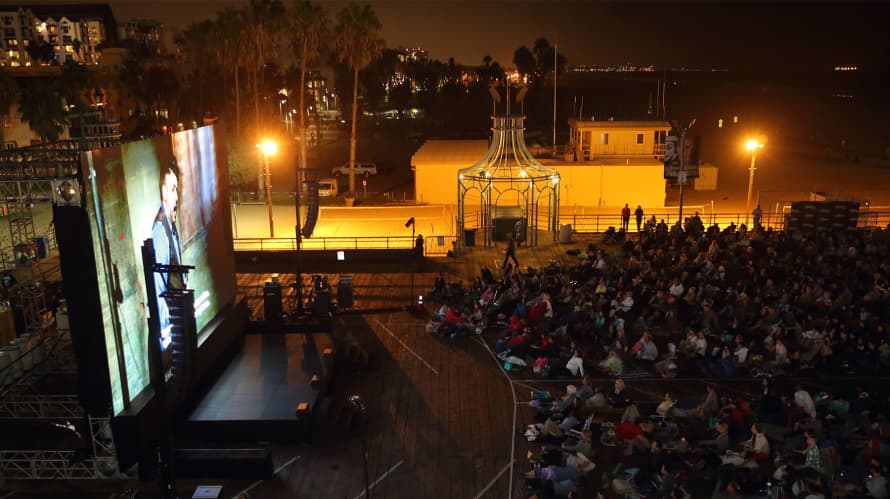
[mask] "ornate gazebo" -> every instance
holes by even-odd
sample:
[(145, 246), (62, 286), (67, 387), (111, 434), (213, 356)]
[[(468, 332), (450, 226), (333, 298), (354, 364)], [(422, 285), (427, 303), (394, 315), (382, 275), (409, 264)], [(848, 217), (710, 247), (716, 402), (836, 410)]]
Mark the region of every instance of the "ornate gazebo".
[[(505, 230), (511, 230), (513, 222), (521, 216), (525, 217), (528, 223), (527, 243), (531, 246), (538, 244), (538, 230), (549, 230), (556, 238), (559, 207), (559, 173), (554, 169), (543, 165), (535, 159), (527, 149), (524, 138), (524, 116), (513, 116), (508, 114), (504, 116), (493, 116), (492, 137), (488, 151), (482, 159), (474, 165), (459, 171), (458, 180), (458, 227), (460, 236), (465, 237), (465, 229), (478, 229), (481, 233), (481, 242), (486, 246), (491, 246), (495, 240), (502, 238)], [(477, 193), (479, 197), (479, 213), (468, 214), (466, 208), (468, 196), (472, 199)], [(542, 201), (544, 201), (546, 217), (540, 228)]]

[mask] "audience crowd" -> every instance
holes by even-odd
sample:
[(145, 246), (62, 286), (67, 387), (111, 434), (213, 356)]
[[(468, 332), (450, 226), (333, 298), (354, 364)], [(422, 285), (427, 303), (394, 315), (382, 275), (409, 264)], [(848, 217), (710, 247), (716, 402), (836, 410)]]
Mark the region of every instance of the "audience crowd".
[[(888, 400), (879, 381), (890, 362), (890, 344), (886, 331), (890, 322), (890, 231), (839, 231), (803, 235), (757, 229), (705, 227), (695, 215), (684, 228), (648, 222), (643, 232), (612, 247), (590, 246), (542, 269), (483, 269), (471, 284), (449, 283), (438, 275), (432, 294), (441, 306), (427, 330), (445, 337), (479, 336), (508, 370), (523, 370), (538, 376), (568, 378), (559, 394), (542, 391), (528, 394), (534, 417), (523, 433), (531, 443), (526, 484), (536, 497), (799, 497), (811, 499), (834, 497), (888, 497), (886, 467), (890, 462), (890, 426), (884, 421)], [(675, 398), (671, 386), (700, 387), (701, 395)], [(668, 392), (658, 401), (633, 387), (635, 383)], [(742, 382), (746, 389), (718, 394), (720, 381)]]

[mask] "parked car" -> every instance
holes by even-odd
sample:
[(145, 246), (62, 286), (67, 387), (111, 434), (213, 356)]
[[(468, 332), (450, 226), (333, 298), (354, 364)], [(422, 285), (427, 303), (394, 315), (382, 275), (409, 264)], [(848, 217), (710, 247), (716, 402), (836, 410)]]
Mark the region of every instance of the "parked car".
[[(376, 175), (378, 171), (376, 163), (367, 162), (355, 162), (355, 175)], [(332, 174), (336, 177), (349, 174), (349, 163), (347, 162), (332, 169)]]
[[(336, 197), (338, 194), (338, 181), (333, 178), (323, 178), (317, 180), (319, 197)], [(304, 181), (303, 188), (303, 192), (307, 192), (307, 186)]]

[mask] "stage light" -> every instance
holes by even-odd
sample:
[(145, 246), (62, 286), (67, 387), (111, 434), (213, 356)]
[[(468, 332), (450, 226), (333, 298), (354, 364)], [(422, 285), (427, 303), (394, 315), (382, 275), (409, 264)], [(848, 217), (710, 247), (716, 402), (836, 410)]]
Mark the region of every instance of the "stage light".
[(52, 180), (53, 190), (53, 201), (58, 206), (81, 206), (81, 189), (80, 185), (77, 181), (69, 179)]
[(405, 227), (407, 228), (413, 226), (415, 222), (415, 218), (413, 217), (412, 217), (405, 223)]

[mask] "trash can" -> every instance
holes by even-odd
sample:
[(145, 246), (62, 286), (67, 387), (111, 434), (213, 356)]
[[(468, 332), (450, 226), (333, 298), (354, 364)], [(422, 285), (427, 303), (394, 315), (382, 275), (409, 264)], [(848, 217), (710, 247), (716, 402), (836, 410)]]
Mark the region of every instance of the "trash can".
[(337, 304), (339, 308), (348, 308), (352, 307), (354, 302), (352, 278), (351, 276), (340, 276), (338, 281), (337, 294)]
[(563, 224), (560, 228), (558, 235), (558, 239), (559, 243), (572, 243), (572, 226), (569, 224)]
[(474, 247), (476, 239), (476, 233), (477, 229), (466, 229), (464, 232), (464, 245), (467, 247)]
[(35, 241), (37, 248), (36, 254), (38, 258), (49, 258), (51, 255), (51, 250), (49, 242), (49, 238), (45, 236), (40, 236), (35, 238)]

